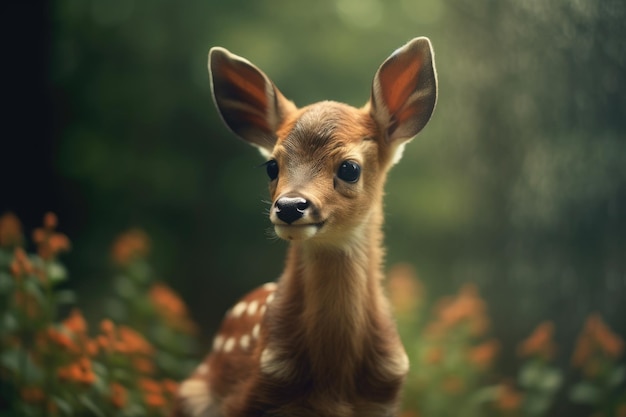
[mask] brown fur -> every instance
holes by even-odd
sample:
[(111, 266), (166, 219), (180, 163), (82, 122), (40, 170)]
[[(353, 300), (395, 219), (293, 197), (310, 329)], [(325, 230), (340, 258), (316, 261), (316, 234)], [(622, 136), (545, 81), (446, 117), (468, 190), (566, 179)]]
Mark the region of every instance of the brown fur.
[[(274, 160), (279, 171), (277, 178), (271, 180), (269, 189), (272, 203), (284, 198), (296, 198), (307, 203), (301, 218), (289, 223), (282, 220), (277, 205), (273, 205), (270, 218), (280, 237), (291, 241), (285, 268), (276, 289), (265, 286), (249, 294), (228, 313), (217, 336), (214, 351), (192, 376), (181, 385), (180, 406), (174, 415), (194, 417), (387, 417), (395, 414), (408, 363), (381, 287), (383, 250), (382, 246), (383, 188), (387, 172), (395, 160), (398, 149), (424, 126), (434, 107), (436, 90), (430, 43), (422, 38), (412, 41), (385, 61), (375, 77), (371, 101), (360, 109), (330, 101), (318, 103), (299, 109), (286, 100), (266, 76), (250, 63), (219, 48), (212, 52), (212, 84), (216, 103), (225, 122), (232, 130)], [(343, 161), (354, 161), (362, 167), (358, 181), (345, 181), (337, 175)]]

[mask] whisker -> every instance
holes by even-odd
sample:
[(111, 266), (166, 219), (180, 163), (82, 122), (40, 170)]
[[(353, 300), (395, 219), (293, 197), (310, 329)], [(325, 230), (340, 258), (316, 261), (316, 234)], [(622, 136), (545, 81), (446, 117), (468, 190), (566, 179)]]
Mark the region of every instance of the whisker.
[(280, 239), (276, 233), (274, 228), (272, 227), (268, 227), (265, 231), (266, 237), (271, 241), (279, 241)]

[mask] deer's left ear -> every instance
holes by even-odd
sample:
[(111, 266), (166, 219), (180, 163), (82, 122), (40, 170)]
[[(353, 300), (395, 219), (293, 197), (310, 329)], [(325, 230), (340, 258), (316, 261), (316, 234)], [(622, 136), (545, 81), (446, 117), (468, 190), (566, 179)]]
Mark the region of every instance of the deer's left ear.
[(249, 61), (228, 51), (223, 48), (215, 47), (210, 50), (208, 66), (211, 79), (211, 87), (215, 103), (225, 124), (238, 136), (258, 148), (265, 157), (270, 156), (276, 141), (276, 131), (288, 113), (295, 111), (296, 107), (293, 103), (287, 100), (264, 73)]
[(437, 92), (437, 80), (432, 47), (428, 38), (420, 37), (412, 40), (394, 52), (379, 68), (374, 78), (370, 102), (370, 111), (373, 118), (378, 123), (388, 142), (394, 142), (398, 145), (412, 138), (423, 129), (429, 120), (435, 107)]

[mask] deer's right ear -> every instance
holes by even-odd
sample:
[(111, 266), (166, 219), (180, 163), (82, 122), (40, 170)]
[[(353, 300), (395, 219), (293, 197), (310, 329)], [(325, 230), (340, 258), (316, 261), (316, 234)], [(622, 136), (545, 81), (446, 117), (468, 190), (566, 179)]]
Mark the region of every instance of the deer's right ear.
[(264, 156), (270, 155), (276, 142), (276, 130), (289, 112), (295, 111), (295, 105), (286, 99), (263, 72), (247, 60), (231, 53), (224, 48), (214, 47), (209, 52), (208, 68), (210, 75), (213, 99), (223, 121), (236, 135), (258, 148)]
[(371, 114), (383, 131), (388, 142), (404, 142), (414, 136), (422, 130), (432, 115), (435, 106), (437, 94), (437, 80), (434, 62), (434, 56), (431, 43), (426, 37), (420, 37), (412, 40), (394, 52), (379, 68), (374, 79), (371, 97)]

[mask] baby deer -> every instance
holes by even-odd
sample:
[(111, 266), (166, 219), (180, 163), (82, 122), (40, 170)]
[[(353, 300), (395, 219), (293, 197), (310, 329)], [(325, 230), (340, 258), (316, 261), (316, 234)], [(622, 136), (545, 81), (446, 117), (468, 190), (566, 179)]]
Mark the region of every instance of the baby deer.
[(180, 386), (174, 416), (199, 417), (388, 417), (396, 414), (401, 388), (409, 367), (408, 358), (400, 341), (382, 287), (382, 257), (383, 188), (388, 170), (401, 156), (404, 145), (426, 125), (435, 107), (437, 89), (432, 47), (428, 38), (415, 38), (393, 53), (380, 67), (374, 77), (370, 100), (361, 109), (326, 100), (300, 109), (285, 98), (268, 77), (250, 62), (219, 47), (210, 50), (209, 67), (214, 101), (225, 124), (238, 136), (258, 148), (265, 157), (271, 199), (270, 218), (277, 236), (290, 242), (284, 271), (277, 282), (266, 284), (242, 298), (226, 315), (214, 342), (212, 352)]

